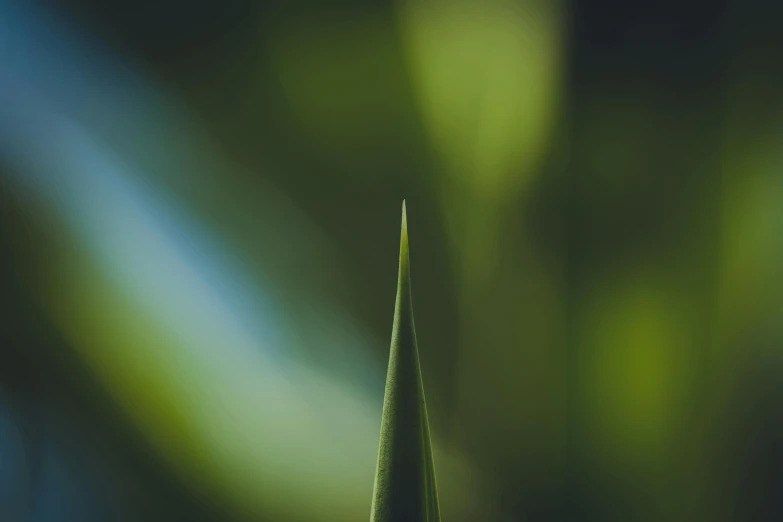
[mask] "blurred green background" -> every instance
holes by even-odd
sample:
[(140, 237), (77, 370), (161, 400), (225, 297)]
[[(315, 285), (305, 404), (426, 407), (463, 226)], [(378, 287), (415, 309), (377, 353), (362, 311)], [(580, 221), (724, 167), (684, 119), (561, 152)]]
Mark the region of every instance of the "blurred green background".
[(0, 521), (362, 521), (369, 516), (396, 280), (401, 200), (407, 199), (415, 312), (444, 521), (771, 521), (783, 519), (783, 107), (782, 6), (760, 0), (624, 2), (617, 0), (408, 0), (366, 1), (0, 0)]

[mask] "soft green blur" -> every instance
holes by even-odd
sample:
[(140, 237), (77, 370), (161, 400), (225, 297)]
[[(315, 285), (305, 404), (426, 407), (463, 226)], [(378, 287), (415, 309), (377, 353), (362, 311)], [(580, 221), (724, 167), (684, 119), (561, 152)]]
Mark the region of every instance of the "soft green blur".
[[(535, 0), (434, 1), (401, 0), (391, 5), (269, 8), (246, 19), (242, 36), (229, 45), (191, 49), (195, 59), (173, 54), (155, 58), (127, 42), (103, 44), (131, 61), (161, 98), (114, 115), (73, 106), (68, 114), (147, 191), (134, 197), (142, 214), (102, 208), (99, 190), (85, 183), (79, 205), (96, 206), (74, 221), (54, 190), (23, 188), (9, 177), (7, 229), (15, 273), (27, 296), (92, 376), (142, 440), (136, 447), (190, 490), (239, 520), (359, 521), (368, 519), (395, 296), (399, 204), (407, 199), (416, 324), (444, 521), (488, 520), (587, 520), (712, 521), (746, 520), (738, 513), (754, 469), (742, 440), (767, 440), (761, 418), (779, 411), (745, 414), (755, 404), (783, 400), (780, 396), (755, 397), (756, 367), (768, 368), (764, 380), (783, 379), (780, 352), (783, 342), (783, 112), (777, 101), (783, 78), (764, 76), (772, 67), (750, 43), (719, 56), (729, 73), (718, 86), (689, 71), (702, 96), (618, 67), (573, 70), (584, 56), (571, 48), (568, 4)], [(159, 292), (183, 291), (182, 308), (165, 307)], [(10, 171), (38, 168), (34, 159), (0, 166)], [(88, 216), (107, 215), (105, 228), (91, 228)], [(181, 227), (166, 235), (164, 213)]]

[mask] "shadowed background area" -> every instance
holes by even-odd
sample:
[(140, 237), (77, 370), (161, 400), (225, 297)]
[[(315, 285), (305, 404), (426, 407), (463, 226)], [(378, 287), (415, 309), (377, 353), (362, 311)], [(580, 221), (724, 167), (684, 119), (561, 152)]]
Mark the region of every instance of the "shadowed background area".
[(625, 2), (617, 0), (411, 0), (365, 1), (0, 0), (0, 522), (177, 521), (368, 521), (396, 286), (400, 202), (407, 199), (414, 309), (443, 520), (768, 522), (783, 519), (783, 105), (781, 6), (760, 0)]

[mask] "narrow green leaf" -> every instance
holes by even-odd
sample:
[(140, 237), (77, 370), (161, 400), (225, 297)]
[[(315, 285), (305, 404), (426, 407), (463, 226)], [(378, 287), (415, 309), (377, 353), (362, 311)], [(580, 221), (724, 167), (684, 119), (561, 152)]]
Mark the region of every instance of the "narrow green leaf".
[(389, 363), (384, 398), (378, 459), (371, 513), (371, 522), (440, 522), (440, 515), (427, 415), (416, 338), (412, 308), (406, 212), (403, 200), (398, 284)]

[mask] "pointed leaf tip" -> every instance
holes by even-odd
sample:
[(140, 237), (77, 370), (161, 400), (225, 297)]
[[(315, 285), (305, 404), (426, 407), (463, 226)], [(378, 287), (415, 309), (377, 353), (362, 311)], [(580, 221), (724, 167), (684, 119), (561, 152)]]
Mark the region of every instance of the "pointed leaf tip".
[(406, 203), (403, 198), (402, 207), (401, 232), (400, 243), (400, 278), (406, 277), (408, 270), (408, 241), (407, 218)]
[(429, 429), (413, 315), (408, 254), (406, 205), (403, 200), (401, 235), (400, 267), (389, 360), (383, 406), (378, 456), (370, 518), (370, 522), (440, 522), (440, 513)]

